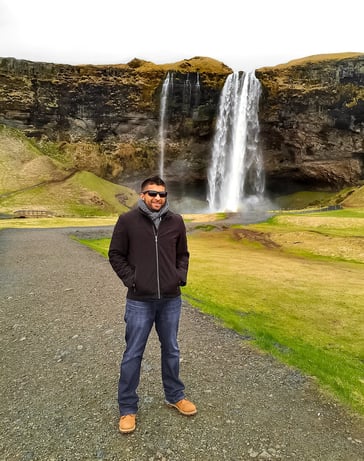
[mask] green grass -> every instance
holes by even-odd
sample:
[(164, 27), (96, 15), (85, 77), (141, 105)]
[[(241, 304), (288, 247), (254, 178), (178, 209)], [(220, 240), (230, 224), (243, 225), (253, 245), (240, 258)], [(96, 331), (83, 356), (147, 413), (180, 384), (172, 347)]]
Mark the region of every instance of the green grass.
[(330, 201), (336, 194), (333, 192), (320, 192), (304, 191), (300, 191), (290, 195), (277, 197), (275, 201), (280, 208), (285, 209), (287, 208), (292, 209), (302, 209), (311, 206), (321, 206), (325, 203)]
[[(212, 315), (227, 327), (235, 330), (245, 338), (249, 338), (252, 345), (315, 378), (321, 387), (356, 412), (364, 414), (364, 265), (345, 261), (339, 261), (335, 254), (325, 260), (315, 259), (315, 251), (308, 255), (303, 253), (297, 256), (287, 252), (284, 248), (268, 249), (263, 245), (257, 246), (248, 245), (242, 240), (235, 240), (231, 231), (212, 232), (193, 232), (188, 238), (191, 255), (188, 283), (183, 290), (183, 295), (189, 303), (202, 311)], [(109, 244), (108, 238), (94, 241), (81, 241), (106, 256)], [(258, 227), (272, 230), (270, 235), (274, 238), (278, 217)], [(298, 225), (279, 222), (279, 231), (284, 227), (286, 232), (296, 230)], [(254, 229), (255, 226), (245, 226)]]
[(292, 213), (282, 213), (272, 217), (267, 221), (249, 226), (249, 228), (267, 232), (292, 232), (297, 231), (314, 232), (333, 236), (364, 237), (364, 209), (359, 210), (338, 210), (327, 212), (302, 214)]
[(105, 257), (108, 257), (108, 250), (110, 243), (110, 239), (105, 238), (99, 239), (91, 239), (93, 240), (87, 239), (79, 239), (73, 238), (76, 240), (94, 250), (98, 252)]
[(211, 231), (217, 228), (215, 227), (217, 226), (210, 224), (200, 224), (202, 225), (198, 225), (197, 224), (196, 229), (203, 230), (207, 232)]
[(327, 212), (320, 212), (312, 213), (312, 216), (332, 217), (343, 218), (360, 218), (364, 219), (364, 209), (338, 209), (340, 210), (335, 210)]
[(220, 319), (227, 326), (246, 336), (251, 336), (255, 345), (285, 362), (298, 368), (317, 379), (323, 387), (329, 389), (334, 395), (359, 412), (364, 413), (364, 371), (363, 367), (364, 353), (364, 266), (355, 264), (338, 262), (333, 258), (323, 261), (305, 258), (303, 254), (298, 258), (281, 250), (271, 250), (248, 247), (240, 242), (233, 242), (227, 233), (211, 234), (190, 235), (189, 244), (192, 257), (188, 285), (183, 292), (192, 304)]

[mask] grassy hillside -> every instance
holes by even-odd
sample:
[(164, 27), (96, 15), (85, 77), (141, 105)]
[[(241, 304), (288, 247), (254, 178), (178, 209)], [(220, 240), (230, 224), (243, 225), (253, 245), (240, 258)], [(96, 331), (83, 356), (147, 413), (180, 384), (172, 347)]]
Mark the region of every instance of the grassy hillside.
[(0, 195), (16, 191), (49, 181), (57, 181), (65, 178), (71, 173), (62, 164), (42, 154), (26, 136), (20, 132), (0, 125)]
[(286, 196), (282, 196), (275, 198), (275, 203), (282, 209), (298, 210), (308, 208), (315, 208), (326, 207), (335, 205), (339, 205), (345, 208), (364, 208), (364, 186), (356, 187), (346, 188), (338, 192), (325, 192), (303, 191), (298, 192)]
[(350, 190), (349, 194), (342, 200), (341, 204), (343, 207), (350, 208), (364, 208), (364, 186), (356, 188)]
[[(89, 172), (77, 172), (71, 177), (63, 181), (36, 186), (22, 191), (17, 192), (5, 197), (1, 198), (0, 212), (4, 214), (11, 214), (20, 209), (31, 210), (46, 210), (51, 214), (57, 216), (78, 216), (82, 217), (105, 216), (115, 214), (119, 214), (128, 210), (135, 202), (137, 194), (125, 187), (113, 184), (100, 178)], [(120, 196), (120, 201), (116, 198)]]
[(112, 214), (119, 214), (132, 207), (136, 200), (137, 196), (133, 191), (125, 187), (104, 180), (89, 172), (75, 170), (71, 164), (59, 155), (60, 160), (44, 155), (37, 145), (17, 130), (0, 127), (0, 214), (12, 216), (18, 209), (47, 211), (50, 215), (63, 216), (106, 216)]

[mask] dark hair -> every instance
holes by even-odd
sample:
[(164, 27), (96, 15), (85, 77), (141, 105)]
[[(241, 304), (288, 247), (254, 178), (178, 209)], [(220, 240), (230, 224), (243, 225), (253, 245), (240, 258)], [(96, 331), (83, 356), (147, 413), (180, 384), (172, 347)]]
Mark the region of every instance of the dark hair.
[(158, 176), (154, 176), (144, 180), (141, 185), (141, 191), (143, 191), (144, 190), (146, 186), (153, 185), (163, 186), (166, 187), (166, 185), (164, 181)]

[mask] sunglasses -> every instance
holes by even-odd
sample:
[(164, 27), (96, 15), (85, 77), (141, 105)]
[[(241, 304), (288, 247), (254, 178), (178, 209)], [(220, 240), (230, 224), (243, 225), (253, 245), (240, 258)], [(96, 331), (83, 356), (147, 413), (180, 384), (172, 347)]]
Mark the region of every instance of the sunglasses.
[(166, 198), (167, 196), (167, 191), (162, 191), (162, 192), (151, 190), (145, 190), (147, 191), (142, 191), (143, 194), (147, 194), (151, 197), (157, 197), (158, 194), (161, 198)]

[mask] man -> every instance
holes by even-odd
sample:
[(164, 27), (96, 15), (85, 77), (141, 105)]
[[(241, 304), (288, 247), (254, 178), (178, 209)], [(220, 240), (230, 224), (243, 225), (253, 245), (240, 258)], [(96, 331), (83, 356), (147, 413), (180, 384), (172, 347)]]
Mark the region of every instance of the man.
[(121, 363), (118, 391), (118, 399), (120, 412), (119, 429), (123, 434), (135, 431), (138, 402), (137, 388), (139, 384), (142, 357), (151, 329), (154, 323), (161, 345), (161, 358), (162, 378), (166, 404), (177, 409), (181, 414), (189, 416), (196, 414), (197, 410), (194, 404), (185, 398), (183, 382), (179, 379), (179, 350), (177, 337), (181, 308), (181, 295), (180, 286), (186, 285), (189, 257), (185, 227), (182, 217), (170, 211), (165, 183), (158, 175), (143, 181), (139, 200), (136, 208), (120, 216), (115, 226), (109, 249), (109, 260), (112, 267), (127, 288), (125, 315), (126, 328), (125, 333), (126, 346)]

